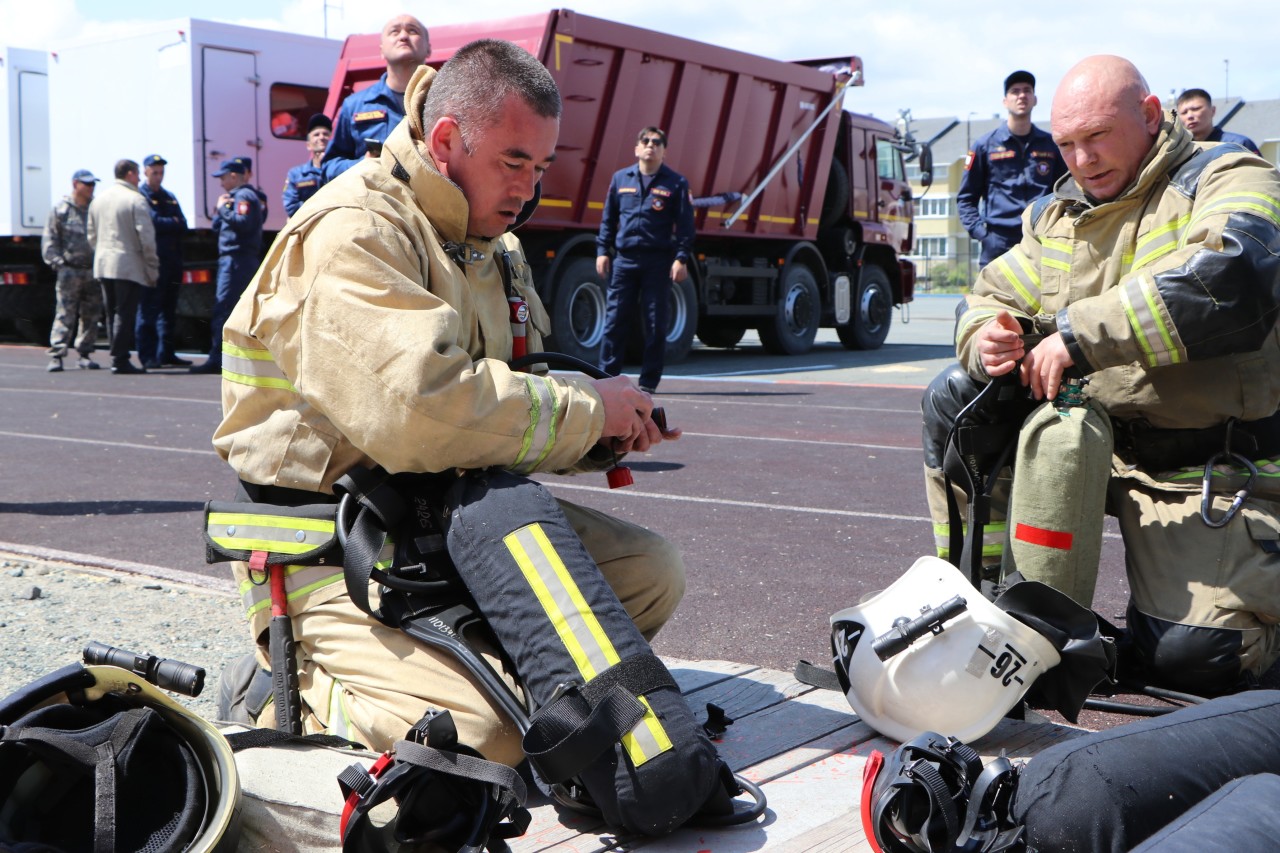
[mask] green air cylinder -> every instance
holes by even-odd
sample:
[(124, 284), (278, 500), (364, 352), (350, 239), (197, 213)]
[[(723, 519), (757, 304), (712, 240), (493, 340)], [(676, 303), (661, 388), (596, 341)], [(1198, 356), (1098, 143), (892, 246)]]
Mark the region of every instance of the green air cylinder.
[(1025, 579), (1040, 581), (1061, 591), (1086, 608), (1091, 608), (1099, 565), (1106, 491), (1111, 469), (1113, 434), (1109, 417), (1099, 404), (1082, 396), (1079, 381), (1067, 384), (1054, 403), (1047, 402), (1030, 415), (1020, 432), (1010, 501), (1008, 527), (1002, 563), (1002, 574), (1019, 571)]

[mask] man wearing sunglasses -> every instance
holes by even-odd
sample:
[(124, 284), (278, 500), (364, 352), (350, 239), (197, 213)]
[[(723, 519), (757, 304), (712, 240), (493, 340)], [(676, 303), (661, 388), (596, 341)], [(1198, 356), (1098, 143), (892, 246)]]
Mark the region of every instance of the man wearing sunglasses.
[(605, 327), (601, 351), (601, 369), (610, 375), (619, 375), (635, 305), (639, 301), (642, 313), (644, 345), (639, 385), (647, 393), (655, 392), (663, 371), (667, 330), (670, 285), (685, 281), (695, 230), (691, 193), (686, 179), (663, 163), (667, 148), (667, 134), (655, 127), (646, 127), (638, 134), (636, 149), (637, 163), (614, 173), (608, 193), (597, 240), (597, 273), (608, 281)]

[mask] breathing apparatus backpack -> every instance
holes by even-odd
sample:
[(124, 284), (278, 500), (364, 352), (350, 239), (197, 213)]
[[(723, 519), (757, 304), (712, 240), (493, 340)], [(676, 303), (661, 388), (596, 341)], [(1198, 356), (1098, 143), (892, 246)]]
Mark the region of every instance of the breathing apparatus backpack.
[[(564, 805), (599, 813), (610, 826), (628, 832), (659, 836), (687, 823), (739, 823), (756, 818), (765, 806), (759, 790), (733, 775), (690, 710), (674, 680), (637, 629), (548, 490), (535, 481), (497, 469), (465, 472), (446, 484), (434, 475), (389, 475), (379, 469), (355, 469), (334, 484), (339, 495), (338, 526), (344, 549), (348, 591), (353, 601), (376, 618), (450, 654), (462, 663), (522, 731), (524, 750), (538, 778)], [(529, 711), (467, 639), (490, 636), (530, 702)], [(395, 565), (388, 571), (374, 566), (390, 531), (396, 543)], [(747, 812), (735, 811), (733, 798), (746, 789), (757, 803)], [(382, 584), (376, 610), (370, 605), (369, 580)]]
[[(860, 810), (864, 833), (876, 853), (937, 853), (960, 850), (988, 853), (1008, 850), (1041, 853), (1127, 853), (1235, 781), (1273, 772), (1280, 764), (1280, 742), (1272, 734), (1280, 728), (1280, 691), (1253, 691), (1212, 700), (1167, 714), (1059, 742), (1025, 761), (1014, 762), (1002, 757), (983, 765), (976, 752), (959, 741), (930, 731), (904, 744), (889, 757), (874, 751), (865, 766)], [(1274, 836), (1262, 847), (1238, 843), (1231, 824), (1221, 824), (1217, 848), (1250, 853), (1274, 848)]]
[[(240, 785), (233, 754), (224, 736), (210, 723), (179, 705), (137, 672), (114, 665), (71, 664), (16, 691), (0, 703), (0, 849), (32, 844), (31, 849), (141, 851), (148, 853), (221, 853), (234, 850), (240, 837)], [(127, 652), (116, 657), (147, 660)]]

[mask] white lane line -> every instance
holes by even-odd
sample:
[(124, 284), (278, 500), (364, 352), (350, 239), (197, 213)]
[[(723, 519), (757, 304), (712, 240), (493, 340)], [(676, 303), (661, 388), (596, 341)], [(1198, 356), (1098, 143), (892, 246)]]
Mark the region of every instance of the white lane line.
[(112, 399), (196, 403), (220, 406), (222, 401), (193, 398), (146, 395), (125, 394), (108, 391), (95, 392), (51, 389), (41, 389), (0, 387), (0, 392), (11, 393), (45, 394), (54, 395), (83, 396), (107, 399)]
[(781, 437), (751, 436), (684, 432), (683, 436), (707, 438), (725, 439), (818, 445), (834, 447), (851, 447), (880, 450), (921, 451), (921, 446), (895, 446), (865, 443), (832, 441), (828, 440), (804, 439)]
[(41, 440), (134, 449), (200, 455), (217, 455), (212, 447), (205, 449), (181, 448), (139, 444), (126, 442), (108, 441), (96, 439), (88, 439), (60, 436), (41, 435), (6, 431), (0, 431), (0, 436), (27, 439)]
[(631, 490), (621, 492), (604, 487), (586, 486), (556, 481), (540, 481), (553, 491), (566, 489), (659, 500), (737, 507), (742, 508), (775, 510), (813, 515), (828, 515), (859, 518), (927, 523), (931, 521), (928, 517), (791, 505), (739, 500), (665, 494)]
[(666, 397), (663, 392), (659, 391), (655, 399), (661, 403), (668, 400), (674, 403), (679, 403), (681, 408), (688, 406), (703, 408), (721, 406), (742, 406), (788, 408), (806, 411), (827, 410), (854, 413), (879, 413), (902, 414), (920, 416), (920, 408), (905, 409), (862, 406), (845, 406), (825, 404), (815, 404), (799, 400), (788, 402), (769, 402), (744, 400), (710, 399), (690, 396), (686, 397), (680, 392), (667, 392)]

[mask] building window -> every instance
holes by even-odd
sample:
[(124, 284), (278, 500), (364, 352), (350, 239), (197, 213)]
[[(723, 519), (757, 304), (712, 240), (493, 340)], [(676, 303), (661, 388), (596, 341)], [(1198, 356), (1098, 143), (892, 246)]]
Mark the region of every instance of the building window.
[[(932, 175), (934, 184), (939, 184), (946, 181), (949, 169), (949, 164), (935, 162), (933, 168)], [(920, 181), (920, 169), (917, 161), (914, 160), (906, 165), (905, 173), (907, 180), (917, 183)]]
[(947, 218), (951, 212), (951, 198), (944, 196), (935, 197), (926, 196), (915, 199), (915, 216), (919, 218)]
[(942, 257), (948, 257), (948, 237), (929, 237), (921, 236), (917, 240), (914, 254), (919, 257), (927, 258)]
[(329, 90), (323, 87), (319, 87), (277, 83), (270, 86), (270, 102), (271, 132), (276, 138), (305, 140), (308, 123), (312, 115), (323, 112)]

